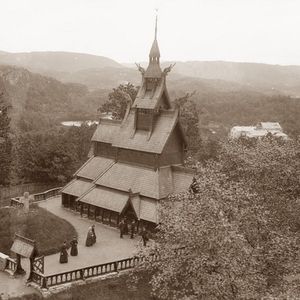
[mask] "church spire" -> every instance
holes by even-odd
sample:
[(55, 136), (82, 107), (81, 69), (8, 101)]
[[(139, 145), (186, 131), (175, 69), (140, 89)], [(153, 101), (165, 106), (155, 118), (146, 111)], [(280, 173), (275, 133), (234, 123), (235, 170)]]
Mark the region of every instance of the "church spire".
[(149, 64), (147, 69), (145, 73), (145, 77), (152, 78), (160, 78), (161, 76), (160, 61), (159, 63), (160, 57), (160, 52), (157, 40), (157, 24), (158, 18), (156, 14), (155, 27), (155, 34), (151, 49), (149, 55)]

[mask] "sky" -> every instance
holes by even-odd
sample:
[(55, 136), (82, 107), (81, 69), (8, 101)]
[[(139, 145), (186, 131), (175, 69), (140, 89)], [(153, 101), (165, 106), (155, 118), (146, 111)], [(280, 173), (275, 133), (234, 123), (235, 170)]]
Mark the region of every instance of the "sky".
[(162, 60), (168, 61), (215, 60), (257, 62), (276, 64), (300, 64), (300, 0), (0, 0), (0, 50), (11, 52), (52, 51), (67, 51), (99, 55), (108, 57), (122, 63), (129, 63), (146, 61), (154, 37), (155, 9), (158, 9), (158, 39)]

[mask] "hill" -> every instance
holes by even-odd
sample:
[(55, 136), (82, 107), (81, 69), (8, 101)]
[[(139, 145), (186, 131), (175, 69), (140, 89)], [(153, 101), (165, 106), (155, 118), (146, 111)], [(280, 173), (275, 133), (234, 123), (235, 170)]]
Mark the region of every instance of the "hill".
[(37, 72), (49, 75), (51, 75), (51, 72), (57, 73), (64, 72), (76, 72), (80, 70), (92, 68), (103, 68), (110, 67), (117, 68), (122, 66), (113, 60), (106, 57), (94, 55), (78, 53), (66, 52), (38, 52), (10, 53), (0, 51), (0, 64), (13, 65), (26, 68), (31, 71)]
[(186, 62), (176, 62), (174, 69), (174, 71), (184, 76), (206, 79), (216, 79), (234, 82), (268, 94), (278, 94), (280, 93), (293, 96), (300, 96), (300, 66), (287, 66), (253, 63), (224, 62), (224, 61), (190, 61)]

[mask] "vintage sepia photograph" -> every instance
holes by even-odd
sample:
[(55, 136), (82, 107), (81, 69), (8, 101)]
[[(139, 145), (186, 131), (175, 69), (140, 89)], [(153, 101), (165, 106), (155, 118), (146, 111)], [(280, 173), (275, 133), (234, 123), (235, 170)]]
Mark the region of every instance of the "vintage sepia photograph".
[(0, 300), (300, 300), (300, 0), (0, 0)]

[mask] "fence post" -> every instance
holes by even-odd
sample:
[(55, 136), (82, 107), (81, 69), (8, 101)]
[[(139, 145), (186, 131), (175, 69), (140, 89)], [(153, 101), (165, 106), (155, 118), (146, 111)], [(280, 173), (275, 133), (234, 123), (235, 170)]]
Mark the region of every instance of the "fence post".
[(42, 277), (42, 288), (44, 289), (48, 289), (47, 282), (47, 278), (43, 276)]
[(117, 273), (118, 271), (118, 261), (115, 261), (114, 264), (114, 269)]
[(81, 269), (80, 272), (80, 277), (83, 281), (85, 279), (84, 276), (84, 269)]

